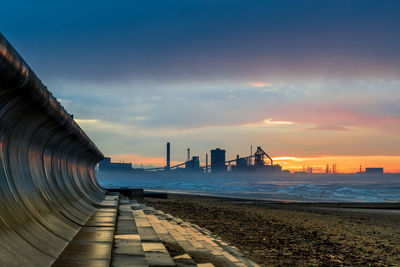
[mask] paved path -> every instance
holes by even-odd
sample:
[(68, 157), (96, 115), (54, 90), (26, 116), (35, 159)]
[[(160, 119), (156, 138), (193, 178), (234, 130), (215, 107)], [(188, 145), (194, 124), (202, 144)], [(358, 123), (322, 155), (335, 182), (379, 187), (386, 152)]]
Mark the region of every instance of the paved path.
[(53, 266), (79, 266), (100, 267), (115, 266), (120, 267), (175, 266), (180, 267), (245, 266), (259, 266), (243, 255), (238, 249), (207, 230), (196, 225), (184, 221), (171, 215), (147, 206), (129, 198), (116, 194), (109, 196), (101, 203), (97, 207), (96, 211), (66, 247)]

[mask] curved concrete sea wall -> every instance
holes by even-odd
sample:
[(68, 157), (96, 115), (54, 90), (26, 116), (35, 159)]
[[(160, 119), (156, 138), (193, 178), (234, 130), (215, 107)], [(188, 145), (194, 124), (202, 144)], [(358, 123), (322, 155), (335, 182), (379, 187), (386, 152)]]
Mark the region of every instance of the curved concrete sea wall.
[(96, 181), (94, 170), (96, 163), (103, 159), (103, 155), (52, 95), (4, 37), (0, 33), (0, 266), (50, 266), (95, 210), (95, 205), (104, 199), (105, 192)]

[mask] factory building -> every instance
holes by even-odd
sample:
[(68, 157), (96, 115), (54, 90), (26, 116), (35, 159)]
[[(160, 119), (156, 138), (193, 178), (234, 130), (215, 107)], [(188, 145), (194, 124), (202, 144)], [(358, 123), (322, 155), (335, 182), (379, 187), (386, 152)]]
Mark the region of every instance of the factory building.
[(128, 170), (132, 170), (132, 164), (130, 163), (117, 163), (111, 162), (111, 158), (109, 157), (105, 157), (99, 164), (99, 171), (111, 171)]
[(215, 148), (217, 149), (211, 150), (211, 172), (225, 171), (227, 170), (226, 167), (225, 163), (226, 159), (226, 151), (219, 148)]
[[(187, 148), (187, 160), (184, 162), (171, 167), (170, 163), (170, 144), (168, 141), (166, 149), (166, 163), (165, 167), (149, 169), (152, 170), (158, 170), (158, 169), (167, 171), (174, 170), (193, 172), (203, 172), (208, 173), (211, 168), (211, 172), (243, 171), (269, 172), (268, 173), (274, 172), (278, 173), (282, 172), (281, 166), (273, 163), (273, 159), (259, 146), (254, 154), (243, 158), (237, 155), (236, 159), (226, 161), (226, 150), (218, 148), (211, 150), (211, 163), (209, 166), (208, 155), (207, 153), (205, 166), (200, 166), (199, 156), (195, 156), (191, 157), (190, 148)], [(269, 159), (270, 164), (266, 164), (265, 159)]]
[(249, 168), (248, 163), (248, 158), (240, 158), (239, 154), (238, 156), (237, 154), (236, 162), (236, 166), (235, 170), (239, 171), (240, 170), (247, 170)]
[(278, 173), (282, 172), (282, 168), (281, 166), (276, 164), (277, 165), (268, 165), (262, 166), (262, 168), (260, 170), (268, 172), (274, 172)]
[(191, 160), (185, 162), (185, 169), (188, 171), (201, 171), (200, 166), (199, 156), (193, 156)]
[(383, 174), (384, 170), (383, 172), (383, 168), (379, 167), (380, 168), (366, 168), (365, 171), (367, 174)]

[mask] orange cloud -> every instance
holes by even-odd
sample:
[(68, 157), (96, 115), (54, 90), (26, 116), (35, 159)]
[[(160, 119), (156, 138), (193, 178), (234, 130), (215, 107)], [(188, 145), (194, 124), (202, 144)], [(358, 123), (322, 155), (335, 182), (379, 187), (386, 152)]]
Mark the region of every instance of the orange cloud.
[(273, 84), (262, 81), (253, 81), (255, 82), (251, 82), (250, 84), (252, 87), (256, 87), (260, 88), (261, 87), (265, 87), (272, 86)]
[(305, 130), (338, 131), (350, 131), (359, 128), (364, 128), (384, 130), (386, 132), (400, 132), (400, 116), (394, 115), (381, 115), (358, 111), (353, 109), (352, 107), (338, 105), (330, 103), (326, 104), (327, 103), (308, 103), (306, 104), (295, 104), (288, 106), (284, 106), (274, 110), (273, 116), (283, 120), (293, 121), (300, 124), (310, 124), (314, 126), (302, 129)]
[(264, 127), (268, 126), (291, 125), (295, 123), (291, 121), (275, 121), (270, 118), (268, 118), (260, 122), (254, 123), (250, 123), (243, 125), (246, 127)]

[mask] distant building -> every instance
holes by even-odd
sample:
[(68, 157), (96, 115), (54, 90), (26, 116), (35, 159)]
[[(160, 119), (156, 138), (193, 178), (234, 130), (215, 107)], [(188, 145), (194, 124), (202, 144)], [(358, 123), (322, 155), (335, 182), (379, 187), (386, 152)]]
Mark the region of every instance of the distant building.
[(366, 168), (365, 171), (367, 174), (383, 174), (383, 168), (379, 167), (380, 168)]
[(104, 160), (99, 163), (99, 171), (113, 171), (128, 170), (132, 170), (132, 164), (130, 163), (117, 163), (111, 162), (111, 158), (109, 157), (105, 157)]
[(268, 172), (282, 172), (282, 167), (279, 165), (266, 165), (260, 170), (264, 170)]
[(167, 147), (166, 151), (167, 149), (166, 154), (166, 165), (165, 170), (168, 171), (170, 170), (170, 144), (171, 143), (167, 142), (167, 146), (165, 147)]
[(248, 159), (246, 158), (240, 158), (238, 154), (236, 160), (236, 170), (244, 170), (248, 169)]
[(211, 151), (211, 172), (225, 171), (227, 170), (226, 167), (225, 163), (226, 159), (226, 151), (219, 148), (212, 150)]
[(202, 170), (200, 168), (199, 156), (193, 156), (191, 160), (185, 162), (185, 169), (188, 171), (198, 171)]

